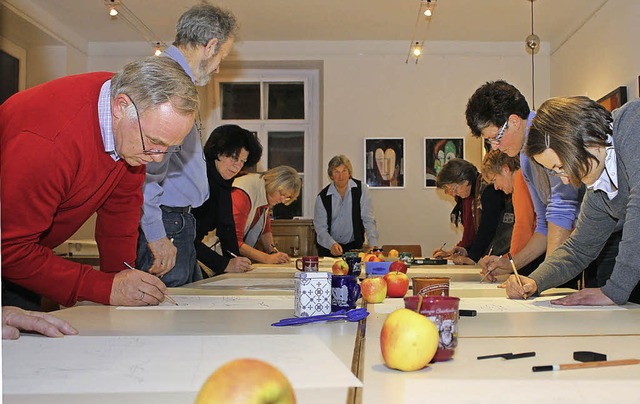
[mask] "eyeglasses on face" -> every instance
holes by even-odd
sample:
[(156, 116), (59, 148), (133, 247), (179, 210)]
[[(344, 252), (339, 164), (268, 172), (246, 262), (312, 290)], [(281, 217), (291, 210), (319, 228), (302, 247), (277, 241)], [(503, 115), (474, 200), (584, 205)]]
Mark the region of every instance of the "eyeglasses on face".
[(286, 203), (292, 200), (292, 196), (290, 196), (285, 193), (281, 190), (278, 190), (278, 194), (279, 194), (281, 200)]
[(181, 145), (174, 146), (174, 147), (163, 151), (161, 150), (150, 150), (146, 149), (144, 141), (139, 114), (137, 107), (133, 100), (129, 97), (132, 105), (135, 111), (139, 129), (142, 146), (142, 153), (149, 156), (158, 155), (170, 154), (175, 153), (181, 151), (182, 147)]
[(458, 183), (455, 184), (449, 187), (445, 187), (444, 189), (445, 193), (456, 196), (455, 195), (455, 193), (460, 184)]
[(568, 177), (568, 174), (562, 169), (556, 170), (543, 167), (544, 170), (548, 175), (560, 177)]
[(487, 142), (492, 145), (498, 146), (500, 143), (505, 131), (508, 127), (508, 119), (503, 125), (496, 136), (495, 137), (490, 139), (486, 139)]

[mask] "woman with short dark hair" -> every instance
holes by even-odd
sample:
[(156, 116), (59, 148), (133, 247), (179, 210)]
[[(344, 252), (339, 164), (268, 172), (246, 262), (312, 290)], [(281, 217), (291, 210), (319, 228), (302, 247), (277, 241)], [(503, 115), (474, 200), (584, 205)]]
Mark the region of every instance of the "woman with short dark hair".
[[(209, 137), (203, 148), (207, 166), (207, 173), (210, 191), (210, 198), (200, 207), (192, 211), (196, 220), (196, 239), (195, 243), (197, 259), (215, 274), (234, 272), (246, 272), (251, 270), (251, 263), (249, 259), (242, 257), (233, 257), (240, 255), (236, 237), (231, 194), (234, 178), (246, 167), (255, 166), (261, 158), (262, 148), (256, 136), (251, 132), (236, 125), (224, 125), (215, 129)], [(215, 230), (215, 234), (206, 245), (203, 240), (208, 234)]]

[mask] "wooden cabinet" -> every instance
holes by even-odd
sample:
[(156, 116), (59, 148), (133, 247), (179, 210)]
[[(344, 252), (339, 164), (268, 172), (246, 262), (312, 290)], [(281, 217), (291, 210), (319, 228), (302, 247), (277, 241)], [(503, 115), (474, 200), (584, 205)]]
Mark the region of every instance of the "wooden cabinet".
[(312, 219), (279, 219), (271, 221), (271, 227), (275, 244), (279, 251), (289, 254), (291, 256), (300, 256), (317, 255), (317, 251), (315, 243), (316, 239), (316, 234), (314, 228)]

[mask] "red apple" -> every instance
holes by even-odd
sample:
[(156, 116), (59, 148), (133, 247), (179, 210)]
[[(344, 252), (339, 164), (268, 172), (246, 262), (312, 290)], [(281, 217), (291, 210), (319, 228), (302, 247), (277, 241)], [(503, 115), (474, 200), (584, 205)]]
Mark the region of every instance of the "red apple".
[(374, 262), (378, 260), (377, 256), (373, 254), (364, 254), (366, 255), (362, 258), (362, 262)]
[(296, 402), (294, 391), (289, 381), (283, 373), (270, 364), (261, 360), (249, 358), (243, 358), (228, 362), (217, 369), (207, 380), (202, 387), (196, 399), (196, 404), (225, 403), (280, 403), (287, 404)]
[(334, 262), (332, 266), (332, 274), (335, 275), (347, 275), (349, 271), (349, 266), (344, 260), (340, 259)]
[(409, 278), (406, 274), (402, 272), (394, 271), (395, 272), (390, 272), (385, 275), (384, 278), (387, 284), (387, 297), (404, 297), (408, 290), (409, 284)]
[(387, 290), (387, 286), (386, 282), (382, 276), (376, 276), (363, 279), (361, 283), (361, 293), (364, 300), (368, 303), (379, 303), (385, 300)]
[(435, 324), (425, 316), (404, 308), (395, 311), (388, 316), (383, 325), (380, 337), (380, 344), (383, 358), (387, 367), (404, 371), (413, 371), (421, 369), (429, 364), (437, 351), (439, 339), (439, 333)]
[(390, 272), (397, 272), (395, 271), (401, 272), (406, 274), (407, 272), (407, 267), (406, 263), (400, 260), (399, 260), (392, 262), (389, 269)]

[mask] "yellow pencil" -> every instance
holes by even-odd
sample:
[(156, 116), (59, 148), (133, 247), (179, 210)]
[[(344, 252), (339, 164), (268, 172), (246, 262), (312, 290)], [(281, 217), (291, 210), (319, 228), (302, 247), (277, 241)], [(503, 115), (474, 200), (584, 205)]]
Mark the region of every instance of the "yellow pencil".
[[(507, 253), (507, 254), (513, 270), (514, 274), (519, 285), (523, 290), (524, 292), (524, 288), (516, 267), (510, 252)], [(527, 297), (526, 293), (527, 292), (523, 293), (523, 298), (526, 299), (527, 299)]]
[[(492, 271), (488, 271), (488, 272), (484, 274), (480, 281), (481, 284)], [(491, 254), (493, 250), (493, 246), (491, 246), (487, 254), (487, 256), (491, 256)]]

